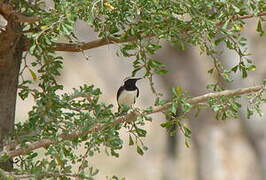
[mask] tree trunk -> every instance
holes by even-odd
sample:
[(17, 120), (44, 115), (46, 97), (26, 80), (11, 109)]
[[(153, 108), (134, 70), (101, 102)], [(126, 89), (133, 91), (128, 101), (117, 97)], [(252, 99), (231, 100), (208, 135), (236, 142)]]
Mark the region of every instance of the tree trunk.
[[(16, 103), (16, 99), (18, 83), (18, 78), (21, 60), (23, 51), (22, 46), (22, 35), (20, 31), (20, 27), (18, 23), (17, 24), (12, 17), (8, 19), (8, 23), (4, 32), (0, 32), (0, 151), (3, 150), (3, 147), (6, 141), (12, 132), (14, 128), (15, 111)], [(12, 161), (11, 159), (5, 162), (0, 162), (0, 168), (8, 171), (12, 170)]]

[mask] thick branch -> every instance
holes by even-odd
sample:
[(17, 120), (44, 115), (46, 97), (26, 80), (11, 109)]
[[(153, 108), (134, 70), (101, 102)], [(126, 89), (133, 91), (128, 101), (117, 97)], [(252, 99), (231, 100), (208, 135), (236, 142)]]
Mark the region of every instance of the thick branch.
[(35, 17), (29, 17), (24, 15), (20, 13), (15, 11), (11, 4), (4, 3), (0, 3), (0, 14), (2, 14), (8, 21), (9, 17), (13, 16), (16, 17), (16, 21), (18, 22), (25, 23), (33, 23), (39, 20), (39, 18)]
[[(138, 39), (138, 37), (134, 36), (132, 36), (126, 39), (108, 38), (96, 40), (90, 42), (78, 44), (59, 43), (56, 43), (56, 48), (55, 46), (54, 50), (59, 51), (78, 52), (82, 51), (99, 47), (110, 44), (118, 43), (122, 43), (134, 41)], [(248, 15), (244, 16), (237, 16), (234, 18), (233, 18), (234, 20), (247, 19), (255, 17), (254, 15)], [(266, 16), (266, 12), (262, 13), (259, 13), (256, 17), (262, 16)], [(222, 21), (218, 23), (217, 22), (216, 26), (220, 26), (224, 24), (225, 22)], [(151, 37), (155, 36), (151, 34), (144, 37), (145, 38)]]
[[(195, 105), (206, 101), (210, 98), (215, 98), (223, 96), (234, 96), (252, 93), (254, 93), (264, 89), (266, 87), (262, 86), (256, 86), (252, 87), (240, 89), (230, 90), (225, 90), (220, 92), (210, 93), (188, 99), (188, 103)], [(6, 154), (10, 157), (14, 157), (28, 153), (36, 149), (38, 149), (42, 147), (46, 147), (53, 144), (58, 144), (61, 142), (49, 139), (43, 139), (39, 141), (31, 143), (26, 147), (21, 147), (14, 150), (7, 150), (0, 153), (0, 157)], [(60, 139), (67, 140), (71, 140), (80, 137), (85, 136), (95, 131), (99, 131), (106, 127), (105, 126), (99, 125), (95, 125), (94, 127), (89, 130), (81, 132), (80, 131), (66, 135), (62, 135), (61, 134)], [(114, 121), (113, 121), (112, 125), (114, 125), (126, 122), (133, 121), (137, 117), (139, 113), (135, 112), (132, 112), (128, 114), (121, 117), (119, 117)], [(153, 107), (153, 111), (152, 111), (147, 114), (151, 114), (164, 111), (165, 110), (172, 104), (168, 103), (160, 107)]]
[[(111, 37), (92, 41), (85, 43), (74, 44), (66, 43), (56, 43), (54, 49), (56, 51), (57, 51), (80, 52), (86, 50), (103, 46), (110, 44), (118, 43), (122, 43), (134, 41), (140, 38), (136, 36), (132, 36), (125, 39), (119, 39)], [(12, 16), (16, 17), (16, 21), (18, 22), (27, 23), (33, 23), (39, 20), (39, 18), (37, 17), (28, 17), (20, 13), (15, 11), (11, 4), (4, 3), (0, 3), (0, 14), (1, 14), (7, 19), (11, 16)], [(246, 19), (255, 17), (254, 15), (247, 15), (245, 16), (236, 16), (232, 18), (233, 20)], [(24, 50), (29, 50), (30, 46), (29, 40), (28, 42), (24, 48)], [(266, 12), (261, 12), (263, 13), (259, 13), (256, 17), (263, 16), (266, 16)], [(225, 23), (222, 20), (215, 25), (219, 26)], [(143, 38), (153, 37), (155, 35), (149, 34), (151, 35), (144, 36)]]
[[(105, 38), (91, 41), (86, 43), (71, 44), (69, 43), (55, 43), (55, 48), (54, 46), (53, 50), (58, 51), (76, 52), (80, 52), (86, 50), (95, 48), (103, 46), (110, 44), (121, 43), (129, 42), (138, 40), (140, 38), (136, 36), (131, 36), (129, 37), (124, 39), (120, 39), (112, 37)], [(232, 19), (237, 20), (242, 19), (246, 19), (254, 17), (253, 15), (247, 15), (245, 16), (237, 16), (234, 18)], [(24, 49), (25, 51), (29, 49), (31, 45), (29, 41), (28, 41)], [(150, 34), (143, 37), (141, 38), (146, 38), (153, 37), (156, 35)], [(219, 26), (225, 23), (225, 22), (222, 21), (218, 23), (217, 22), (216, 26)], [(266, 16), (266, 11), (265, 13), (261, 13), (256, 16)]]
[(133, 41), (135, 41), (139, 38), (135, 36), (130, 37), (125, 39), (121, 39), (113, 38), (112, 37), (96, 40), (87, 43), (75, 44), (61, 43), (57, 43), (55, 48), (54, 49), (54, 50), (59, 51), (79, 52), (85, 50), (95, 48), (109, 44), (119, 43), (123, 43)]
[[(121, 43), (129, 42), (138, 40), (140, 38), (136, 36), (131, 36), (129, 37), (124, 39), (120, 39), (112, 37), (105, 38), (91, 41), (86, 43), (79, 43), (75, 44), (65, 43), (55, 43), (55, 48), (54, 46), (53, 50), (58, 51), (76, 52), (80, 52), (86, 50), (95, 48), (103, 46), (110, 44)], [(24, 48), (25, 51), (29, 49), (31, 45), (29, 40), (26, 40), (26, 44)], [(152, 36), (154, 35), (147, 35), (142, 38), (154, 37)]]
[(87, 177), (82, 176), (84, 175), (76, 174), (64, 173), (50, 172), (38, 174), (18, 174), (11, 172), (7, 172), (1, 169), (0, 170), (0, 178), (7, 179), (21, 179), (38, 178), (42, 178), (55, 177), (53, 178), (60, 177), (70, 177), (75, 178), (90, 179), (90, 180), (93, 178)]

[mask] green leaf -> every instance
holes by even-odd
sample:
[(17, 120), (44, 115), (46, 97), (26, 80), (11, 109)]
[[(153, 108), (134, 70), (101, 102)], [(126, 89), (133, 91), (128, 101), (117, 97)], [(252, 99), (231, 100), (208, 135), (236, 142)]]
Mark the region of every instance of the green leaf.
[(51, 39), (50, 39), (46, 36), (44, 36), (44, 41), (49, 45), (53, 44), (52, 43)]
[(225, 40), (225, 37), (221, 37), (215, 40), (215, 45), (218, 45)]
[(130, 146), (135, 144), (134, 143), (134, 142), (130, 134), (129, 136), (129, 144)]
[(33, 55), (36, 48), (36, 44), (34, 44), (30, 47), (29, 52), (29, 53)]
[(229, 19), (223, 24), (222, 29), (227, 30), (228, 24), (229, 26), (230, 19)]
[(145, 137), (147, 133), (147, 131), (143, 129), (141, 129), (136, 127), (136, 133), (141, 137)]
[(143, 150), (146, 151), (148, 150), (148, 147), (147, 146), (143, 146)]
[(232, 6), (236, 13), (239, 13), (240, 11), (239, 7), (238, 7), (234, 5), (232, 5)]
[(30, 71), (31, 77), (32, 75), (33, 80), (37, 80), (37, 76), (34, 71), (29, 68), (27, 69)]
[(165, 69), (161, 69), (159, 70), (155, 70), (156, 74), (161, 75), (166, 74), (168, 71)]
[(245, 78), (247, 77), (247, 73), (246, 68), (242, 68), (242, 77)]
[(264, 31), (263, 30), (261, 20), (260, 18), (257, 25), (256, 31), (260, 33), (260, 35), (262, 35)]
[(231, 67), (231, 72), (232, 70), (235, 74), (239, 66), (237, 65), (235, 66), (232, 68)]
[(182, 110), (185, 112), (189, 112), (192, 106), (191, 104), (184, 102), (186, 103), (182, 103)]
[(247, 70), (250, 71), (255, 71), (256, 70), (256, 66), (254, 65), (247, 65)]
[(185, 140), (185, 144), (188, 149), (190, 146), (189, 140), (186, 138)]
[(192, 133), (190, 129), (184, 126), (183, 127), (184, 131), (184, 135), (189, 138), (191, 137)]
[(211, 74), (213, 73), (214, 69), (215, 68), (210, 68), (212, 69), (208, 70), (208, 73)]
[(73, 29), (71, 28), (73, 27), (67, 24), (61, 24), (62, 31), (67, 35), (70, 35)]
[(117, 152), (114, 151), (116, 150), (111, 149), (111, 155), (117, 157), (118, 159), (119, 155)]
[(138, 146), (137, 147), (137, 153), (141, 155), (145, 154), (144, 153), (142, 149)]
[(4, 162), (10, 159), (10, 158), (7, 153), (6, 153), (2, 154), (2, 156), (0, 158), (0, 162)]
[(218, 112), (220, 109), (220, 105), (214, 105), (213, 104), (212, 109), (214, 112)]
[(152, 68), (157, 68), (162, 66), (162, 63), (156, 60), (149, 60), (148, 63)]
[(172, 103), (171, 108), (171, 112), (174, 114), (178, 113), (177, 112), (177, 108), (175, 103)]
[(161, 123), (161, 127), (168, 129), (172, 128), (175, 124), (175, 122), (173, 121), (167, 121), (163, 123)]

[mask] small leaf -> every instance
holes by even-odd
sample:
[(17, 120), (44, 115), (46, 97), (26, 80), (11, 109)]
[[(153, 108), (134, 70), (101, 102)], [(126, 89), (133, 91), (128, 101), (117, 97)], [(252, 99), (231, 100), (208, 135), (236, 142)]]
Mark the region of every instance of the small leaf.
[(149, 60), (148, 63), (151, 67), (156, 68), (162, 66), (162, 63), (156, 60)]
[(213, 67), (212, 69), (208, 70), (208, 73), (211, 74), (213, 73), (214, 69)]
[(136, 128), (136, 130), (137, 134), (141, 137), (145, 137), (147, 132), (146, 131), (146, 130), (138, 128)]
[(148, 147), (147, 146), (143, 146), (143, 150), (146, 151), (148, 150)]
[(235, 74), (238, 68), (238, 65), (235, 66), (230, 70), (233, 71)]
[(118, 159), (119, 155), (119, 154), (112, 149), (111, 150), (111, 155), (117, 157)]
[(168, 71), (165, 69), (161, 69), (159, 70), (155, 70), (155, 71), (158, 75), (162, 75), (167, 73)]
[(37, 80), (37, 76), (34, 71), (29, 68), (28, 69), (30, 72), (33, 79), (33, 80)]
[(192, 133), (190, 129), (184, 126), (183, 127), (184, 131), (184, 135), (189, 138), (191, 137)]
[(175, 90), (177, 94), (182, 94), (183, 90), (182, 92), (182, 88), (178, 87), (176, 87)]
[(104, 5), (109, 9), (114, 10), (116, 8), (110, 4), (111, 3), (105, 2)]
[(173, 103), (171, 107), (171, 112), (174, 114), (178, 113), (177, 112), (177, 108), (175, 103)]
[(245, 78), (247, 77), (247, 72), (245, 68), (242, 68), (242, 77)]
[(130, 134), (129, 136), (129, 144), (130, 146), (135, 144), (134, 143), (134, 142)]
[(232, 6), (235, 11), (235, 12), (239, 13), (240, 11), (239, 7), (238, 7), (234, 5), (232, 5)]
[(220, 105), (214, 105), (213, 107), (212, 105), (212, 109), (214, 112), (218, 112), (220, 109)]
[(188, 103), (184, 102), (186, 103), (182, 103), (182, 108), (184, 112), (189, 112), (190, 108), (191, 110), (192, 105)]
[(223, 24), (222, 29), (226, 30), (230, 21), (230, 19), (228, 20)]
[(185, 140), (185, 144), (188, 149), (190, 146), (190, 144), (187, 138)]
[(254, 65), (248, 65), (247, 68), (248, 71), (255, 71), (256, 70), (256, 66)]
[(30, 54), (34, 54), (34, 52), (36, 48), (36, 44), (34, 44), (30, 47), (29, 52)]
[(261, 35), (263, 32), (264, 32), (262, 27), (261, 20), (259, 19), (256, 30), (258, 33), (259, 31)]
[(225, 40), (225, 37), (221, 37), (215, 40), (215, 45), (217, 45), (221, 43), (221, 42)]
[(98, 169), (94, 169), (96, 170), (92, 171), (91, 175), (94, 176), (98, 174), (99, 172), (99, 170)]
[(137, 153), (141, 155), (145, 154), (144, 153), (142, 149), (138, 146), (137, 147)]

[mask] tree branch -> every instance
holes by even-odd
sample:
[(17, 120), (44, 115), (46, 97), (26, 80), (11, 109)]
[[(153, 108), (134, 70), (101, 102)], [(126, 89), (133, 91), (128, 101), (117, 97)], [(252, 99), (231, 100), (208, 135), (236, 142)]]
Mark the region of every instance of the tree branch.
[(11, 4), (5, 3), (0, 3), (0, 14), (2, 14), (7, 20), (12, 16), (16, 18), (15, 21), (23, 23), (33, 23), (39, 20), (39, 18), (35, 17), (29, 17), (24, 15), (20, 13), (15, 11)]
[[(129, 42), (138, 40), (140, 38), (136, 36), (131, 36), (124, 39), (120, 39), (112, 37), (105, 38), (91, 41), (86, 43), (77, 43), (73, 44), (69, 43), (55, 43), (55, 44), (54, 48), (52, 48), (53, 50), (58, 51), (77, 52), (80, 52), (86, 50), (95, 48), (103, 46), (110, 44), (121, 43)], [(26, 39), (25, 48), (24, 46), (24, 51), (27, 51), (30, 47), (31, 45), (29, 39)], [(147, 35), (141, 38), (147, 38), (155, 36), (153, 35)]]
[[(265, 89), (265, 86), (261, 85), (262, 86), (257, 86), (246, 88), (231, 90), (226, 90), (218, 92), (212, 93), (210, 93), (203, 95), (195, 97), (192, 98), (187, 100), (187, 102), (193, 105), (195, 105), (206, 101), (210, 98), (216, 98), (224, 96), (236, 96), (246, 94), (254, 93), (259, 91)], [(168, 108), (171, 104), (169, 103), (166, 104), (160, 107), (154, 108), (153, 112), (150, 113), (155, 113), (163, 111)]]
[[(57, 51), (80, 52), (86, 50), (103, 46), (110, 44), (118, 43), (122, 43), (134, 41), (140, 38), (136, 36), (132, 36), (125, 39), (119, 39), (112, 37), (105, 38), (84, 43), (73, 44), (69, 43), (56, 43), (54, 49), (56, 51)], [(16, 21), (18, 22), (25, 23), (33, 23), (40, 20), (39, 19), (38, 17), (28, 17), (20, 13), (15, 11), (11, 4), (4, 3), (0, 3), (0, 14), (1, 14), (7, 19), (11, 16), (12, 16), (16, 17)], [(261, 12), (263, 13), (260, 13), (256, 16), (252, 15), (238, 16), (233, 17), (233, 20), (246, 19), (252, 18), (255, 17), (266, 16), (266, 12)], [(28, 50), (30, 48), (30, 44), (29, 39), (25, 44), (24, 51)], [(226, 22), (221, 21), (216, 24), (216, 26), (220, 26)], [(143, 37), (143, 38), (147, 38), (155, 36), (156, 35), (151, 34)]]
[[(231, 19), (235, 21), (238, 20), (242, 20), (251, 18), (255, 17), (259, 17), (266, 16), (266, 12), (261, 12), (263, 13), (260, 13), (255, 16), (256, 15), (251, 15), (239, 16), (235, 16)], [(226, 22), (222, 21), (220, 23), (219, 21), (216, 25), (216, 26), (220, 26), (224, 24)]]
[[(223, 96), (236, 96), (246, 94), (254, 93), (265, 89), (265, 86), (260, 85), (262, 86), (257, 86), (246, 88), (231, 90), (225, 90), (220, 92), (210, 93), (188, 99), (187, 102), (193, 105), (195, 105), (206, 101), (210, 98), (217, 98)], [(42, 140), (28, 144), (27, 147), (20, 147), (16, 149), (13, 150), (7, 147), (12, 145), (7, 145), (4, 151), (0, 152), (0, 157), (6, 155), (10, 157), (14, 157), (28, 153), (36, 149), (37, 149), (51, 145), (59, 144), (62, 141), (58, 141), (49, 139), (42, 139)], [(59, 139), (66, 140), (71, 140), (80, 137), (85, 136), (95, 131), (99, 131), (105, 128), (105, 126), (99, 124), (86, 131), (80, 131), (76, 132), (66, 135), (61, 135)], [(134, 121), (135, 119), (139, 114), (138, 112), (133, 111), (128, 114), (121, 117), (116, 118), (112, 123), (111, 125), (115, 125), (120, 124), (126, 122)], [(159, 107), (153, 107), (153, 111), (152, 111), (147, 114), (152, 114), (164, 111), (165, 110), (172, 104), (168, 103), (164, 105)]]
[[(55, 43), (55, 48), (54, 46), (53, 50), (58, 51), (76, 52), (80, 52), (86, 50), (95, 48), (103, 46), (110, 44), (119, 43), (123, 43), (128, 42), (135, 41), (139, 39), (139, 37), (135, 36), (131, 36), (125, 39), (120, 39), (112, 37), (105, 38), (91, 41), (86, 43), (77, 43), (73, 44), (69, 43)], [(244, 16), (237, 16), (234, 18), (233, 19), (235, 20), (252, 18), (256, 16), (253, 15), (248, 15)], [(29, 40), (24, 44), (26, 44), (24, 48), (25, 51), (29, 49), (31, 45)], [(153, 37), (156, 35), (152, 34), (150, 34), (143, 37), (141, 38), (148, 38)], [(262, 16), (266, 16), (266, 12), (262, 13), (260, 13), (255, 17)], [(216, 24), (216, 26), (220, 26), (226, 22), (221, 21)]]
[(119, 39), (111, 37), (102, 39), (96, 40), (86, 43), (76, 44), (60, 43), (56, 43), (56, 47), (53, 49), (56, 51), (63, 51), (74, 52), (78, 52), (89, 49), (95, 48), (106, 45), (110, 44), (119, 43), (123, 43), (128, 42), (135, 41), (139, 38), (135, 36), (131, 36), (131, 37), (124, 39)]
[(93, 178), (87, 177), (82, 176), (84, 175), (76, 174), (65, 173), (49, 172), (37, 174), (18, 174), (11, 172), (7, 172), (1, 169), (0, 170), (0, 178), (5, 179), (21, 179), (38, 178), (42, 178), (55, 177), (53, 178), (60, 177), (67, 177), (78, 178), (87, 179), (91, 180)]
[[(78, 52), (82, 51), (99, 47), (104, 46), (110, 44), (118, 43), (122, 43), (134, 41), (138, 39), (138, 37), (134, 36), (132, 36), (126, 39), (119, 39), (110, 37), (110, 38), (101, 39), (92, 41), (85, 43), (78, 44), (60, 43), (56, 43), (56, 47), (53, 49), (56, 51), (63, 51), (74, 52)], [(247, 19), (255, 17), (266, 16), (266, 12), (262, 12), (264, 13), (260, 13), (256, 16), (252, 15), (241, 16), (237, 16), (234, 18), (233, 18), (234, 20)], [(224, 24), (225, 22), (222, 21), (218, 23), (217, 22), (216, 26), (220, 26)], [(146, 38), (153, 37), (156, 35), (151, 34), (144, 37), (142, 38)]]

